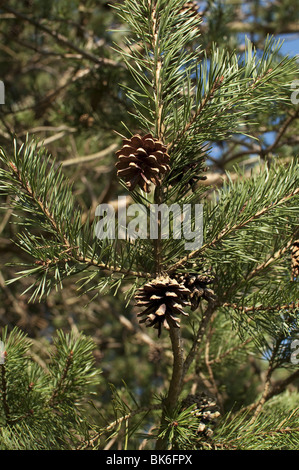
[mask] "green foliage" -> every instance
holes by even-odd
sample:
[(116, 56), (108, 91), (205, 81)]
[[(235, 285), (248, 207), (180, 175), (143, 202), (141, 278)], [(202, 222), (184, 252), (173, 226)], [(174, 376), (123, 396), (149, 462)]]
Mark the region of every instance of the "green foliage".
[(248, 413), (245, 412), (237, 414), (232, 420), (229, 415), (226, 420), (218, 429), (217, 441), (220, 449), (229, 450), (296, 450), (298, 446), (298, 400), (296, 394), (285, 393), (280, 396), (270, 400), (265, 407), (264, 411), (253, 424), (248, 424), (249, 420)]
[[(110, 8), (105, 1), (37, 2), (32, 13), (29, 1), (20, 6), (14, 1), (0, 7), (3, 18), (1, 60), (7, 95), (6, 104), (1, 108), (0, 153), (1, 205), (7, 209), (0, 226), (0, 248), (4, 256), (0, 274), (0, 318), (5, 354), (0, 369), (0, 449), (221, 449), (296, 449), (298, 442), (298, 372), (291, 360), (291, 344), (298, 334), (298, 280), (291, 280), (290, 248), (298, 236), (299, 167), (295, 156), (298, 148), (298, 106), (290, 101), (291, 82), (298, 76), (298, 63), (282, 54), (280, 40), (270, 35), (287, 27), (284, 22), (294, 20), (280, 4), (264, 7), (260, 1), (240, 9), (231, 2), (208, 2), (200, 14), (184, 9), (185, 0), (126, 0)], [(95, 235), (95, 207), (125, 194), (145, 206), (148, 218), (151, 203), (203, 205), (203, 246), (191, 252), (185, 249), (186, 236), (175, 240), (171, 224), (169, 239), (99, 240)], [(179, 329), (162, 335), (158, 342), (152, 331), (139, 325), (133, 300), (136, 288), (159, 274), (201, 274), (205, 269), (213, 271), (215, 298), (201, 301), (196, 311), (188, 309)], [(166, 144), (172, 170), (152, 193), (130, 192), (116, 179), (114, 151), (121, 146), (120, 137), (149, 133)], [(182, 409), (182, 396), (207, 389), (214, 395), (222, 415), (212, 435), (201, 435), (193, 408)], [(243, 41), (238, 34), (241, 18), (251, 19), (258, 33)], [(294, 1), (282, 2), (295, 17)], [(267, 144), (268, 132), (274, 133), (273, 144)], [(20, 284), (24, 290), (21, 301), (17, 295)], [(99, 382), (99, 361), (104, 374)], [(54, 335), (50, 347), (45, 339)], [(15, 223), (8, 223), (13, 214)]]
[(31, 341), (18, 329), (14, 328), (8, 335), (7, 329), (3, 329), (1, 339), (5, 348), (4, 361), (0, 364), (1, 382), (1, 406), (0, 411), (1, 420), (0, 429), (2, 450), (28, 450), (71, 449), (77, 446), (82, 439), (86, 438), (88, 430), (88, 421), (82, 418), (86, 416), (87, 398), (92, 392), (99, 379), (99, 372), (95, 369), (93, 355), (94, 345), (90, 339), (81, 334), (68, 334), (58, 331), (50, 350), (50, 358), (43, 367), (30, 356)]

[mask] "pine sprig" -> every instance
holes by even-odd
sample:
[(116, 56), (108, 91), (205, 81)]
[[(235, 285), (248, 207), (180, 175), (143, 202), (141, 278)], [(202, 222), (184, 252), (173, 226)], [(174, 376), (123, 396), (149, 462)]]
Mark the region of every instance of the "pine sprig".
[(92, 389), (99, 381), (99, 371), (95, 369), (93, 354), (94, 344), (90, 339), (80, 334), (65, 335), (62, 331), (58, 331), (47, 368), (43, 368), (30, 358), (31, 343), (23, 332), (15, 328), (10, 332), (5, 328), (2, 333), (1, 341), (4, 345), (6, 354), (3, 362), (0, 366), (1, 379), (0, 384), (0, 417), (1, 449), (25, 450), (62, 449), (67, 449), (77, 445), (80, 439), (85, 439), (86, 428), (82, 421), (83, 405), (91, 395)]
[(295, 161), (286, 170), (284, 166), (275, 166), (268, 170), (266, 166), (258, 175), (252, 176), (252, 178), (234, 183), (230, 180), (224, 185), (211, 205), (206, 205), (204, 233), (204, 242), (203, 246), (176, 262), (167, 271), (172, 272), (179, 268), (191, 259), (206, 253), (212, 261), (214, 255), (219, 249), (223, 253), (229, 247), (231, 256), (235, 252), (240, 260), (246, 260), (248, 253), (247, 247), (253, 236), (256, 240), (255, 230), (262, 236), (269, 240), (268, 233), (273, 232), (274, 228), (280, 232), (285, 231), (285, 223), (282, 227), (281, 220), (289, 215), (291, 216), (289, 220), (290, 227), (296, 225), (296, 219), (297, 208), (296, 203), (298, 196), (298, 169)]
[[(168, 2), (162, 1), (143, 0), (137, 3), (129, 0), (117, 8), (120, 16), (131, 28), (131, 36), (127, 40), (127, 45), (130, 52), (124, 54), (121, 50), (119, 51), (139, 87), (140, 91), (126, 89), (128, 96), (134, 103), (136, 110), (136, 116), (142, 127), (149, 130), (154, 129), (157, 137), (164, 140), (175, 124), (179, 127), (178, 122), (182, 120), (190, 106), (190, 94), (186, 92), (192, 88), (191, 79), (192, 71), (194, 74), (196, 58), (200, 50), (189, 52), (185, 46), (199, 37), (198, 19), (188, 12), (183, 15), (180, 11), (185, 2), (174, 0)], [(141, 46), (142, 52), (135, 46)]]
[(281, 450), (285, 449), (286, 443), (289, 450), (295, 450), (298, 445), (299, 434), (298, 421), (298, 403), (296, 399), (296, 394), (291, 395), (287, 392), (269, 401), (263, 412), (258, 417), (254, 422), (250, 424), (250, 413), (245, 411), (240, 413), (233, 417), (227, 416), (217, 430), (215, 437), (215, 443), (218, 448), (237, 450)]
[(48, 295), (51, 289), (61, 285), (62, 281), (67, 277), (96, 267), (98, 274), (107, 280), (107, 272), (111, 274), (116, 273), (132, 276), (140, 276), (149, 277), (148, 273), (135, 270), (136, 260), (139, 250), (132, 250), (130, 246), (126, 246), (126, 252), (120, 255), (116, 246), (117, 240), (99, 240), (95, 235), (96, 220), (90, 225), (87, 220), (84, 224), (81, 212), (76, 206), (72, 192), (72, 188), (65, 177), (62, 171), (46, 152), (43, 146), (38, 146), (35, 141), (30, 142), (26, 141), (19, 149), (15, 141), (14, 154), (9, 157), (2, 149), (0, 157), (6, 168), (0, 170), (2, 184), (1, 189), (2, 194), (9, 194), (14, 196), (14, 210), (22, 217), (26, 228), (18, 234), (18, 244), (20, 248), (28, 253), (35, 261), (34, 265), (21, 271), (17, 277), (11, 282), (33, 275), (37, 278), (29, 289), (33, 288), (32, 300)]

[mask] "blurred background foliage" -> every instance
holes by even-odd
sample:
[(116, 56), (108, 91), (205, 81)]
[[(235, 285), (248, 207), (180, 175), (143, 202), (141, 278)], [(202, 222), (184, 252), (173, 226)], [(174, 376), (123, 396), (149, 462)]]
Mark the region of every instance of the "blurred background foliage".
[[(135, 86), (119, 55), (114, 49), (114, 43), (121, 47), (127, 27), (121, 23), (112, 7), (113, 1), (93, 0), (82, 1), (78, 0), (10, 0), (9, 4), (0, 1), (0, 79), (5, 83), (5, 104), (0, 106), (0, 144), (8, 154), (12, 151), (14, 138), (23, 143), (27, 134), (45, 145), (51, 155), (61, 164), (65, 173), (74, 184), (74, 196), (87, 217), (93, 217), (96, 206), (103, 202), (114, 202), (122, 191), (116, 180), (115, 153), (121, 142), (119, 134), (127, 133), (123, 123), (133, 132), (138, 132), (134, 118), (130, 115), (131, 105), (126, 96), (125, 87)], [(63, 289), (52, 293), (40, 303), (28, 303), (29, 293), (21, 294), (31, 282), (27, 278), (7, 286), (6, 281), (14, 277), (21, 264), (27, 261), (27, 255), (13, 243), (20, 226), (13, 220), (11, 210), (1, 210), (0, 227), (0, 327), (7, 326), (10, 331), (16, 326), (26, 333), (33, 342), (32, 353), (41, 361), (47, 361), (47, 346), (56, 330), (60, 328), (66, 331), (79, 330), (92, 337), (96, 345), (95, 356), (97, 366), (103, 371), (95, 400), (96, 406), (109, 408), (112, 394), (109, 384), (113, 384), (129, 403), (130, 399), (123, 380), (143, 407), (163, 391), (164, 379), (161, 371), (171, 370), (172, 358), (166, 336), (158, 344), (151, 332), (145, 335), (138, 323), (134, 306), (123, 307), (122, 288), (114, 295), (98, 296), (91, 302), (95, 292), (79, 295), (75, 277), (66, 281)], [(267, 34), (295, 38), (299, 36), (298, 0), (268, 1), (257, 0), (246, 2), (218, 1), (198, 2), (199, 11), (202, 17), (202, 47), (208, 55), (213, 42), (232, 50), (238, 49), (241, 58), (244, 50), (244, 38), (246, 33), (261, 52)], [(298, 109), (291, 112), (282, 105), (278, 113), (259, 116), (260, 126), (251, 132), (258, 140), (234, 136), (227, 141), (218, 142), (216, 135), (208, 161), (209, 166), (207, 183), (219, 188), (224, 172), (238, 162), (246, 172), (262, 159), (278, 156), (287, 160), (299, 150)], [(210, 348), (219, 351), (219, 344), (224, 344), (227, 350), (236, 346), (236, 352), (220, 362), (215, 357), (214, 380), (221, 385), (222, 405), (225, 409), (251, 403), (260, 391), (260, 378), (263, 373), (263, 361), (245, 352), (241, 355), (233, 334), (228, 337), (231, 327), (220, 312), (211, 328), (218, 328), (218, 335), (214, 335)], [(204, 368), (199, 377), (187, 376), (191, 390), (193, 381), (205, 388), (209, 387)], [(282, 129), (288, 118), (290, 122)]]

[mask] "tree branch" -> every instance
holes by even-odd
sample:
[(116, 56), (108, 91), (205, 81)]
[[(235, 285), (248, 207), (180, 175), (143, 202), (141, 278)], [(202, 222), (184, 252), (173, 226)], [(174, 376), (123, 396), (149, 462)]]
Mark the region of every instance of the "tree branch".
[[(35, 201), (44, 215), (49, 221), (57, 235), (63, 242), (66, 249), (67, 257), (65, 260), (69, 261), (73, 260), (90, 266), (94, 266), (98, 268), (112, 272), (144, 278), (150, 278), (154, 276), (149, 273), (139, 272), (128, 269), (118, 267), (114, 267), (105, 263), (99, 263), (95, 260), (82, 255), (78, 250), (78, 246), (73, 246), (71, 242), (67, 237), (65, 233), (61, 233), (61, 232), (50, 209), (43, 204), (42, 200), (35, 195), (28, 181), (24, 182), (19, 171), (13, 162), (9, 162), (9, 166), (23, 189), (30, 197), (34, 201)], [(42, 261), (36, 263), (39, 264), (46, 265), (48, 268), (51, 264), (55, 264), (64, 260), (60, 260), (54, 259), (47, 262)]]
[(281, 26), (274, 23), (262, 23), (264, 24), (253, 22), (247, 22), (247, 23), (239, 21), (235, 21), (227, 23), (227, 27), (231, 31), (235, 33), (245, 33), (243, 32), (261, 33), (265, 35), (282, 34), (295, 33), (299, 33), (299, 26), (298, 22), (290, 22), (285, 25)]
[(205, 312), (204, 313), (196, 335), (193, 341), (193, 344), (184, 362), (182, 379), (184, 378), (190, 367), (197, 353), (202, 340), (204, 335), (206, 331), (207, 326), (211, 320), (212, 316), (216, 309), (219, 305), (214, 302), (210, 302)]
[(207, 249), (212, 247), (219, 243), (223, 238), (231, 233), (244, 227), (253, 221), (257, 219), (273, 208), (282, 204), (299, 193), (299, 188), (296, 188), (293, 192), (285, 196), (281, 199), (275, 203), (270, 204), (269, 206), (265, 207), (257, 212), (253, 215), (244, 221), (236, 224), (231, 227), (225, 227), (217, 236), (214, 240), (205, 244), (199, 249), (194, 251), (187, 255), (170, 267), (167, 271), (168, 274), (174, 272), (190, 260), (196, 257)]
[(244, 306), (240, 306), (235, 303), (225, 303), (221, 306), (223, 307), (227, 307), (235, 309), (241, 312), (248, 313), (254, 312), (257, 311), (269, 311), (287, 309), (295, 309), (299, 307), (299, 302), (294, 302), (290, 304), (265, 306), (264, 305), (254, 306), (250, 306), (246, 307)]
[(119, 426), (122, 422), (126, 421), (131, 418), (141, 413), (147, 413), (153, 410), (157, 410), (161, 408), (160, 404), (156, 405), (152, 405), (147, 407), (143, 407), (136, 410), (134, 410), (127, 414), (119, 418), (112, 422), (100, 431), (96, 433), (89, 439), (81, 443), (79, 447), (77, 447), (77, 450), (84, 450), (88, 448), (89, 447), (93, 447), (94, 443), (106, 432), (112, 430), (115, 426)]
[[(178, 402), (179, 396), (181, 392), (182, 386), (183, 375), (184, 357), (183, 347), (182, 346), (181, 329), (171, 326), (169, 332), (172, 346), (173, 358), (173, 363), (172, 376), (169, 387), (166, 399), (165, 399), (163, 404), (164, 406), (161, 420), (161, 424), (160, 428), (162, 431), (165, 424), (165, 413), (171, 413), (175, 408)], [(167, 445), (167, 436), (157, 439), (156, 446), (157, 450), (165, 449)]]
[(252, 271), (250, 273), (246, 278), (247, 281), (251, 279), (260, 273), (263, 269), (267, 268), (270, 264), (280, 258), (285, 252), (289, 250), (289, 249), (292, 245), (296, 236), (293, 236), (285, 246), (278, 250), (267, 260), (259, 265)]
[(273, 373), (277, 366), (275, 365), (275, 361), (277, 353), (278, 353), (281, 342), (280, 338), (278, 338), (271, 354), (271, 358), (270, 359), (265, 381), (264, 388), (262, 395), (256, 406), (256, 408), (253, 416), (249, 424), (253, 424), (257, 418), (263, 406), (266, 401), (268, 396), (271, 383), (271, 378)]

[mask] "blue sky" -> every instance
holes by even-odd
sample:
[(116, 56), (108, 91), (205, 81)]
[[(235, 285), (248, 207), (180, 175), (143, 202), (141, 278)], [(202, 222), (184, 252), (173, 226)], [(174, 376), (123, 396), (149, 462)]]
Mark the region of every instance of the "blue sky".
[(283, 54), (289, 54), (290, 56), (294, 56), (298, 55), (298, 61), (299, 59), (299, 34), (295, 34), (291, 35), (290, 34), (288, 35), (278, 35), (277, 38), (284, 39), (284, 42), (282, 46), (281, 51)]

